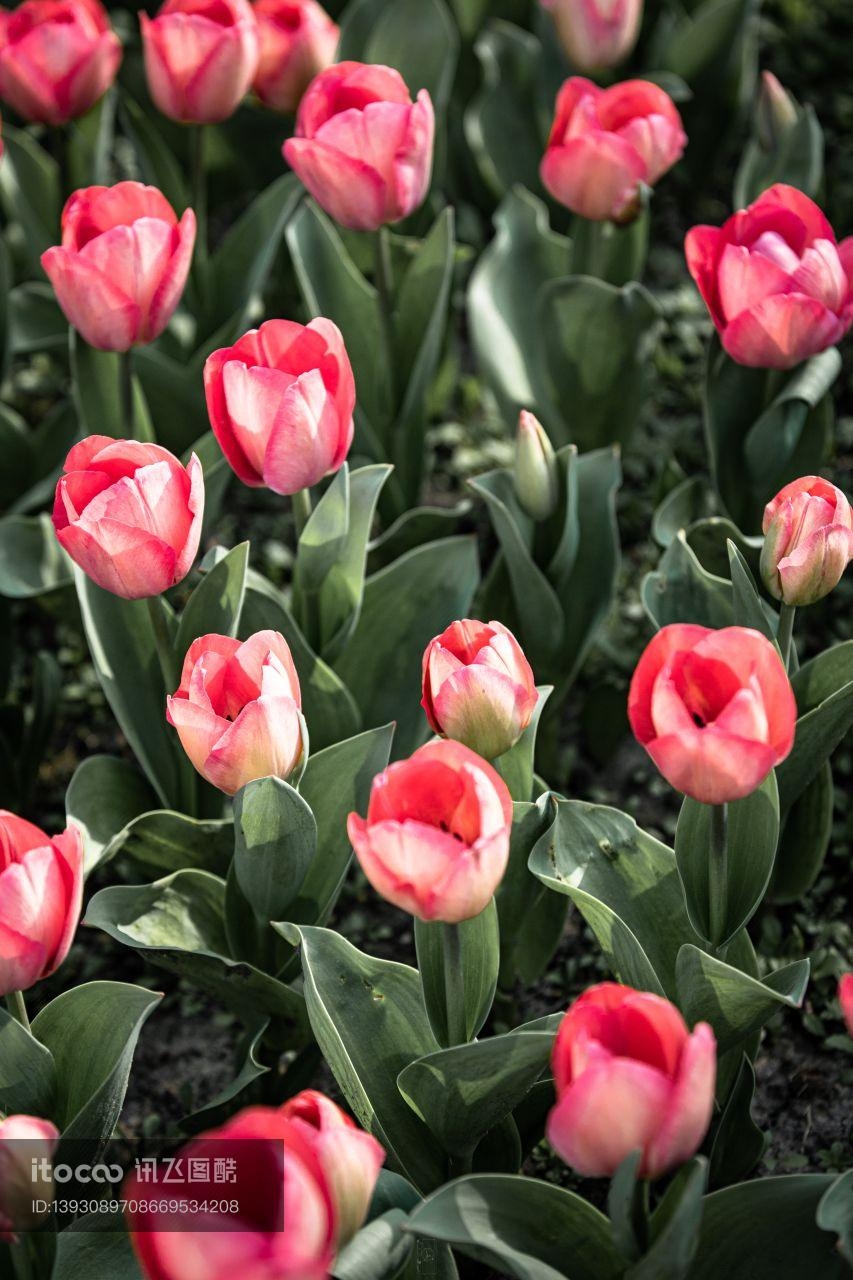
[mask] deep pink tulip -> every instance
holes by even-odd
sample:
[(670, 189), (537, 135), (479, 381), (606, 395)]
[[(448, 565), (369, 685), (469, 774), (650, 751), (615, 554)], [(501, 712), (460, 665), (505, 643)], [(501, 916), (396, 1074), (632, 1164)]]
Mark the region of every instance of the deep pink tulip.
[(258, 24), (260, 40), (260, 59), (253, 83), (254, 90), (261, 102), (272, 109), (286, 113), (295, 112), (304, 93), (313, 78), (333, 63), (339, 37), (339, 28), (316, 0), (257, 0), (253, 7)]
[(198, 773), (229, 796), (251, 781), (269, 775), (287, 780), (301, 762), (304, 751), (300, 685), (289, 647), (280, 633), (265, 629), (242, 641), (213, 633), (194, 640), (186, 654), (179, 689), (167, 699), (167, 719), (176, 729), (186, 753)]
[(678, 1010), (665, 998), (607, 981), (587, 989), (572, 1005), (561, 1022), (551, 1054), (557, 1101), (547, 1120), (547, 1139), (558, 1154), (583, 1177), (610, 1177), (633, 1150), (642, 1150), (639, 1176), (653, 1180), (692, 1157), (706, 1134), (713, 1111), (716, 1071), (716, 1041), (709, 1024), (698, 1023), (691, 1034)]
[(429, 187), (432, 167), (435, 121), (432, 101), (428, 92), (421, 89), (414, 104), (401, 74), (390, 67), (343, 61), (318, 74), (303, 97), (297, 114), (296, 135), (284, 144), (284, 157), (318, 203), (341, 225), (358, 230), (374, 230), (405, 218), (422, 204)]
[(33, 1211), (34, 1199), (52, 1203), (54, 1192), (53, 1183), (33, 1175), (32, 1161), (51, 1160), (60, 1136), (58, 1129), (49, 1121), (28, 1115), (12, 1114), (0, 1120), (0, 1242), (13, 1243), (16, 1239), (16, 1230), (24, 1230), (35, 1226), (41, 1216)]
[(334, 1201), (321, 1161), (303, 1126), (286, 1116), (282, 1109), (258, 1106), (241, 1111), (219, 1129), (203, 1134), (180, 1151), (180, 1158), (207, 1160), (211, 1166), (218, 1155), (236, 1162), (235, 1185), (206, 1183), (200, 1198), (227, 1202), (237, 1197), (240, 1210), (237, 1214), (168, 1213), (168, 1197), (151, 1196), (151, 1187), (131, 1175), (122, 1196), (135, 1206), (127, 1214), (134, 1250), (147, 1280), (327, 1280), (334, 1255), (336, 1226)]
[(506, 870), (513, 805), (505, 783), (491, 766), (461, 743), (443, 740), (427, 743), (406, 760), (393, 763), (373, 781), (366, 820), (353, 812), (348, 818), (348, 833), (364, 873), (376, 891), (395, 905), (421, 919), (457, 923), (478, 915), (488, 904)]
[(582, 76), (567, 79), (558, 94), (555, 118), (541, 167), (541, 178), (550, 195), (573, 212), (593, 221), (629, 222), (638, 212), (641, 186), (653, 187), (682, 155), (687, 141), (678, 110), (664, 90), (649, 82), (632, 79), (603, 90)]
[(91, 346), (102, 350), (125, 351), (136, 345), (150, 343), (163, 332), (179, 302), (187, 279), (195, 240), (196, 220), (192, 210), (186, 210), (179, 221), (165, 197), (155, 188), (127, 180), (112, 187), (97, 186), (78, 190), (69, 198), (62, 213), (62, 245), (48, 249), (40, 259), (66, 318)]
[(73, 447), (66, 458), (64, 473), (57, 485), (52, 519), (59, 542), (75, 562), (98, 586), (123, 598), (136, 599), (158, 595), (182, 580), (192, 567), (198, 550), (204, 506), (204, 484), (201, 464), (194, 453), (185, 468), (165, 447), (103, 436), (90, 436)]
[(462, 743), (487, 759), (496, 758), (513, 747), (530, 722), (538, 700), (533, 673), (520, 645), (511, 632), (499, 622), (483, 623), (469, 618), (454, 623), (430, 642), (423, 656), (422, 704), (433, 732)]
[(12, 10), (0, 9), (0, 96), (27, 120), (52, 125), (63, 124), (84, 114), (101, 98), (114, 81), (122, 56), (121, 44), (112, 29), (106, 11), (98, 0), (27, 0)]
[(764, 541), (761, 558), (761, 575), (767, 588), (773, 596), (792, 606), (808, 605), (824, 597), (837, 585), (853, 555), (853, 511), (845, 495), (831, 483), (816, 476), (806, 476), (786, 485), (765, 508), (763, 523)]
[(643, 0), (542, 0), (543, 7), (551, 11), (559, 38), (574, 68), (585, 73), (616, 67), (629, 56), (637, 40), (643, 12)]
[(374, 1137), (361, 1129), (337, 1104), (320, 1092), (308, 1088), (287, 1101), (282, 1108), (282, 1115), (291, 1121), (312, 1145), (323, 1169), (335, 1207), (337, 1227), (336, 1244), (340, 1249), (353, 1237), (364, 1222), (386, 1152)]
[(267, 487), (282, 495), (293, 494), (311, 486), (330, 473), (337, 471), (345, 460), (352, 441), (355, 388), (351, 365), (339, 330), (330, 320), (319, 318), (304, 326), (288, 320), (272, 320), (243, 336), (234, 346), (214, 351), (207, 360), (204, 372), (205, 391), (212, 430), (230, 465), (244, 484)]
[(51, 838), (37, 827), (5, 810), (0, 810), (0, 996), (27, 989), (57, 970), (68, 954), (80, 916), (83, 887), (83, 852), (80, 834), (76, 827), (70, 825), (61, 835)]
[(148, 88), (155, 105), (164, 115), (183, 123), (218, 123), (231, 116), (249, 90), (258, 65), (259, 37), (256, 20), (248, 0), (166, 0), (153, 19), (142, 12), (140, 20)]
[(853, 1038), (853, 972), (848, 972), (841, 976), (838, 988), (838, 997), (842, 1013), (849, 1035)]
[(707, 804), (720, 804), (747, 796), (759, 787), (771, 770), (787, 757), (793, 745), (797, 712), (795, 700), (785, 668), (774, 645), (757, 631), (736, 626), (715, 630), (692, 624), (675, 624), (663, 627), (647, 646), (634, 672), (629, 693), (628, 711), (632, 730), (669, 783), (677, 790)]
[(726, 352), (740, 365), (787, 370), (838, 342), (853, 324), (853, 236), (838, 244), (832, 228), (818, 206), (799, 190), (779, 183), (762, 194), (752, 205), (728, 219), (722, 227), (696, 226), (688, 232), (685, 245), (688, 268), (708, 308)]

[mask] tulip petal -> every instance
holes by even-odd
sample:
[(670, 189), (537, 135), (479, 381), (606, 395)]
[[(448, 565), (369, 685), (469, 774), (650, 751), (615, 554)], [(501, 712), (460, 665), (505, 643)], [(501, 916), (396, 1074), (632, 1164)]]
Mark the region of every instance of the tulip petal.
[(541, 174), (543, 183), (553, 197), (576, 213), (593, 221), (619, 218), (637, 195), (639, 184), (646, 179), (646, 167), (642, 158), (629, 142), (616, 135), (597, 132), (576, 137), (565, 145), (549, 147), (542, 161)]
[(227, 794), (233, 794), (249, 781), (268, 776), (288, 778), (298, 765), (302, 754), (302, 731), (297, 704), (290, 696), (263, 696), (247, 704), (214, 745), (204, 765), (204, 776)]
[[(566, 1089), (549, 1115), (546, 1130), (549, 1143), (564, 1160), (584, 1177), (611, 1177), (625, 1158), (637, 1148), (645, 1151), (666, 1116), (671, 1089), (670, 1082), (663, 1073), (645, 1064), (622, 1058), (612, 1058), (589, 1068)], [(647, 1172), (641, 1165), (641, 1177)]]
[(651, 1179), (683, 1163), (693, 1155), (707, 1132), (713, 1114), (716, 1071), (716, 1040), (709, 1025), (699, 1022), (684, 1046), (675, 1081), (659, 1128), (653, 1137), (647, 1153), (646, 1172)]
[(140, 331), (141, 313), (137, 303), (124, 294), (108, 277), (78, 255), (72, 254), (60, 247), (52, 247), (42, 255), (42, 265), (51, 282), (62, 310), (69, 322), (91, 346), (101, 350), (126, 351), (136, 342)]
[(284, 154), (288, 163), (317, 202), (340, 224), (353, 230), (377, 230), (385, 220), (386, 189), (380, 174), (364, 161), (344, 154), (317, 141), (300, 138), (290, 138), (284, 145)]

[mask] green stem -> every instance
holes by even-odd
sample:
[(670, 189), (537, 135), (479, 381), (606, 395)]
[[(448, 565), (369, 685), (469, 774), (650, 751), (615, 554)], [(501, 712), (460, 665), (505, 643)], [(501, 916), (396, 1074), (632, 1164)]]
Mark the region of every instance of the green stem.
[(169, 629), (163, 602), (160, 596), (147, 597), (148, 612), (154, 634), (156, 650), (166, 692), (171, 695), (177, 688), (180, 681), (172, 639)]
[(724, 932), (727, 900), (727, 866), (728, 806), (723, 804), (711, 806), (711, 835), (709, 855), (709, 940), (718, 955)]
[(6, 996), (6, 1001), (7, 1007), (12, 1016), (28, 1031), (30, 1030), (30, 1023), (23, 994), (21, 991), (13, 991)]
[(306, 488), (292, 495), (292, 511), (298, 540), (307, 524), (313, 510), (313, 506), (310, 489)]
[[(308, 643), (316, 653), (320, 653), (321, 641), (318, 596), (309, 583), (306, 590), (301, 590), (302, 580), (300, 574), (294, 573), (294, 603), (297, 619)], [(306, 488), (292, 495), (292, 506), (297, 542), (297, 558), (299, 554), (299, 541), (313, 511), (313, 507), (310, 489)]]
[(572, 274), (589, 276), (603, 279), (605, 275), (607, 245), (606, 240), (608, 223), (594, 221), (578, 216), (574, 220), (572, 231), (572, 245), (571, 266)]
[(468, 1039), (465, 1005), (465, 989), (462, 959), (462, 945), (460, 925), (443, 923), (442, 928), (442, 938), (445, 996), (449, 1047), (467, 1043)]
[(792, 639), (796, 610), (795, 606), (782, 603), (780, 609), (778, 632), (778, 642), (781, 655), (786, 670), (790, 670), (790, 663), (792, 652)]
[(195, 213), (197, 225), (197, 246), (200, 258), (206, 257), (208, 245), (207, 224), (207, 178), (205, 168), (205, 151), (206, 129), (204, 124), (191, 125), (192, 132), (191, 141), (191, 191), (192, 207)]
[(390, 239), (387, 227), (381, 226), (375, 234), (375, 284), (379, 297), (381, 318), (385, 342), (394, 411), (397, 406), (395, 338), (394, 319), (394, 286)]
[(130, 439), (136, 439), (134, 405), (132, 356), (130, 348), (126, 351), (119, 353), (119, 391), (121, 418), (125, 436)]

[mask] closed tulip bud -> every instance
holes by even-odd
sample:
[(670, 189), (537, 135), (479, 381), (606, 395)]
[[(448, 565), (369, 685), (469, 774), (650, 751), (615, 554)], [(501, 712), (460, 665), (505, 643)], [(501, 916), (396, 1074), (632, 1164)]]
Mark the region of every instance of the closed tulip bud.
[(34, 1201), (39, 1200), (51, 1205), (54, 1197), (53, 1180), (44, 1175), (42, 1161), (50, 1162), (60, 1137), (58, 1129), (49, 1121), (28, 1115), (13, 1114), (0, 1121), (0, 1241), (15, 1242), (17, 1230), (26, 1230), (36, 1226), (44, 1215), (34, 1211)]
[(409, 759), (392, 764), (373, 781), (366, 820), (353, 812), (348, 818), (348, 834), (366, 878), (382, 897), (422, 920), (453, 924), (474, 917), (485, 909), (504, 875), (509, 855), (512, 802), (505, 783), (492, 767), (462, 744), (451, 741), (433, 741), (420, 748)]
[(779, 145), (796, 125), (798, 118), (797, 106), (794, 100), (771, 71), (763, 71), (757, 104), (755, 128), (760, 145), (766, 151), (771, 152)]
[(316, 0), (257, 0), (253, 7), (258, 24), (260, 40), (260, 59), (253, 83), (254, 91), (264, 105), (280, 112), (290, 113), (296, 110), (303, 94), (314, 77), (333, 63), (339, 37), (339, 28)]
[(159, 189), (127, 180), (112, 187), (96, 186), (78, 190), (68, 200), (61, 215), (62, 243), (44, 252), (40, 261), (55, 291), (59, 305), (71, 325), (96, 349), (124, 352), (137, 345), (150, 343), (163, 332), (179, 303), (188, 275), (196, 236), (196, 219), (192, 210), (187, 209), (179, 220)]
[(331, 321), (319, 317), (305, 326), (286, 320), (270, 320), (243, 336), (234, 346), (214, 351), (206, 362), (204, 373), (205, 394), (213, 432), (229, 463), (244, 484), (266, 487), (281, 495), (293, 495), (341, 468), (352, 443), (355, 388), (351, 364), (340, 332)]
[(299, 681), (288, 644), (278, 632), (265, 629), (242, 641), (213, 633), (194, 640), (186, 654), (179, 689), (167, 699), (167, 720), (177, 731), (184, 750), (198, 773), (229, 796), (251, 781), (268, 776), (288, 779), (302, 762), (306, 747)]
[(713, 1112), (716, 1071), (716, 1042), (709, 1024), (698, 1023), (691, 1034), (678, 1010), (665, 998), (606, 981), (585, 991), (568, 1010), (557, 1032), (551, 1057), (557, 1100), (547, 1120), (547, 1140), (560, 1156), (583, 1177), (611, 1177), (626, 1157), (636, 1150), (641, 1150), (640, 1178), (655, 1179), (693, 1157), (706, 1134)]
[(838, 997), (842, 1013), (849, 1035), (853, 1038), (853, 972), (847, 972), (840, 978), (838, 989)]
[(806, 476), (786, 485), (765, 508), (763, 523), (764, 542), (761, 557), (761, 576), (769, 592), (788, 606), (802, 606), (812, 604), (824, 597), (837, 585), (853, 555), (853, 512), (845, 495), (831, 483), (815, 476)]
[(325, 1173), (335, 1207), (337, 1225), (336, 1243), (339, 1250), (353, 1237), (364, 1222), (386, 1152), (375, 1138), (361, 1129), (329, 1098), (316, 1090), (304, 1090), (284, 1104), (281, 1114), (291, 1120), (312, 1146)]
[(629, 56), (637, 40), (643, 12), (643, 0), (542, 0), (543, 7), (551, 11), (559, 38), (571, 62), (576, 69), (584, 73), (612, 68), (619, 65)]
[(787, 757), (793, 747), (797, 710), (793, 692), (777, 648), (758, 631), (736, 626), (715, 630), (692, 624), (674, 624), (663, 627), (647, 646), (635, 670), (629, 690), (628, 712), (631, 728), (667, 781), (677, 790), (701, 802), (717, 805), (743, 798), (757, 789), (775, 766)]
[(519, 503), (530, 519), (543, 521), (553, 514), (558, 502), (558, 468), (555, 454), (548, 435), (536, 417), (528, 411), (520, 411), (516, 444), (514, 478), (514, 490)]
[(153, 19), (143, 13), (140, 17), (146, 75), (149, 91), (156, 106), (165, 115), (179, 122), (204, 124), (221, 122), (232, 115), (249, 89), (257, 68), (259, 55), (259, 34), (254, 14), (248, 0), (166, 0)]
[(0, 810), (0, 996), (28, 989), (57, 970), (68, 955), (80, 916), (83, 890), (83, 852), (80, 834), (76, 827), (70, 825), (61, 835), (51, 838), (36, 826), (5, 810)]
[(496, 621), (487, 623), (466, 619), (454, 623), (430, 642), (423, 656), (422, 704), (432, 729), (438, 734), (462, 743), (482, 757), (494, 759), (513, 747), (530, 722), (537, 703), (537, 694), (533, 673), (518, 642), (508, 629)]
[(132, 440), (124, 441), (104, 436), (89, 436), (71, 449), (56, 490), (52, 521), (59, 542), (74, 561), (98, 586), (128, 600), (157, 596), (182, 580), (191, 569), (198, 549), (204, 505), (204, 485), (201, 464), (194, 453), (186, 467), (165, 448)]

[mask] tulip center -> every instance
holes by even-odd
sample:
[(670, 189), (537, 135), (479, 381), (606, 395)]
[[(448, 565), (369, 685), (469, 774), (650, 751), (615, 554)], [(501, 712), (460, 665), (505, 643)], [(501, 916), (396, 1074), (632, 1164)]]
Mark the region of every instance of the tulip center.
[(715, 721), (738, 691), (740, 684), (736, 675), (725, 663), (689, 652), (678, 657), (675, 661), (672, 674), (675, 687), (694, 723), (698, 728), (703, 729)]

